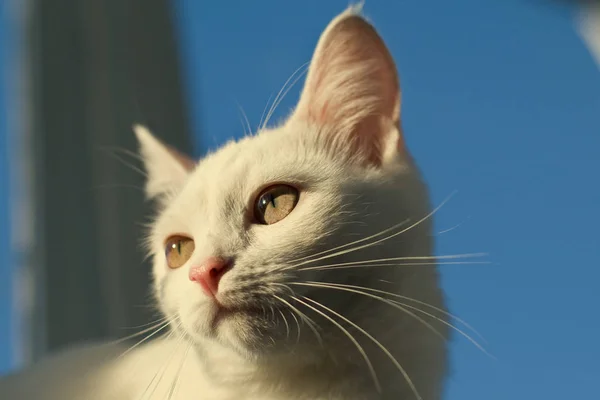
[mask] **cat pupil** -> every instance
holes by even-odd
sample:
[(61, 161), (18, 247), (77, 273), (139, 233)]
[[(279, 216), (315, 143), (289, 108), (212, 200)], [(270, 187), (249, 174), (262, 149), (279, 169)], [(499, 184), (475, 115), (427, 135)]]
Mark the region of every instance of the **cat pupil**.
[(265, 194), (260, 200), (260, 208), (262, 212), (264, 212), (269, 204), (273, 204), (271, 205), (275, 206), (275, 198), (272, 194), (268, 193), (269, 194)]

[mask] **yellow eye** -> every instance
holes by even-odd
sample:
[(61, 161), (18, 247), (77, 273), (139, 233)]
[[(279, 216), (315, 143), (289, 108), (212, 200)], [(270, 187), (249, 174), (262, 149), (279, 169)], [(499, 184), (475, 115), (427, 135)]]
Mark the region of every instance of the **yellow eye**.
[(184, 265), (190, 258), (194, 252), (195, 246), (194, 240), (188, 237), (176, 235), (167, 239), (165, 250), (165, 254), (168, 266), (172, 269), (178, 268)]
[(273, 185), (260, 193), (255, 202), (254, 209), (255, 219), (261, 224), (270, 225), (280, 221), (290, 214), (297, 204), (299, 197), (299, 193), (297, 189), (288, 185)]

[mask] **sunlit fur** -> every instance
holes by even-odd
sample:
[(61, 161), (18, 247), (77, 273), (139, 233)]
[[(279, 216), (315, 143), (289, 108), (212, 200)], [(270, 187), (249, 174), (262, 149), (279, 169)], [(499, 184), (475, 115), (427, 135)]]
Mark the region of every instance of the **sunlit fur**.
[(581, 12), (577, 22), (577, 27), (599, 67), (600, 67), (600, 4), (596, 2), (588, 2)]
[[(446, 344), (447, 326), (430, 315), (443, 319), (444, 303), (434, 262), (431, 223), (427, 190), (405, 148), (400, 131), (400, 95), (394, 63), (374, 30), (352, 8), (334, 19), (320, 39), (298, 107), (286, 122), (224, 146), (192, 166), (158, 141), (143, 127), (135, 128), (148, 173), (147, 193), (158, 201), (160, 207), (146, 243), (153, 259), (154, 290), (157, 303), (169, 322), (171, 333), (162, 339), (138, 346), (121, 358), (109, 357), (98, 373), (68, 393), (79, 393), (74, 399), (140, 398), (285, 400), (346, 399), (440, 400), (447, 366)], [(257, 193), (276, 182), (292, 185), (300, 189), (300, 201), (286, 218), (270, 226), (255, 223), (251, 212)], [(188, 276), (188, 269), (213, 256), (232, 258), (233, 266), (221, 279), (217, 299), (230, 312), (217, 314), (215, 303)], [(190, 260), (178, 269), (167, 268), (164, 252), (165, 239), (174, 234), (193, 237), (196, 249)], [(399, 294), (400, 299), (369, 292), (355, 287), (370, 288)], [(424, 308), (423, 302), (439, 309)], [(416, 265), (409, 260), (425, 260)]]

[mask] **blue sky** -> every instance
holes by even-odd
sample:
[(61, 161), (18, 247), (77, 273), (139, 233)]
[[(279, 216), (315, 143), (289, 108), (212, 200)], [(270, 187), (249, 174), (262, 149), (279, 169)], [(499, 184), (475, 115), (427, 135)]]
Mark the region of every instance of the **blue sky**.
[[(597, 397), (597, 381), (600, 374), (600, 322), (597, 317), (600, 246), (600, 186), (596, 175), (600, 172), (600, 72), (573, 29), (569, 9), (543, 6), (543, 1), (530, 0), (378, 1), (366, 1), (365, 10), (386, 41), (397, 62), (402, 81), (404, 126), (407, 140), (430, 185), (436, 205), (456, 189), (459, 193), (438, 213), (436, 224), (438, 232), (460, 224), (458, 228), (438, 236), (438, 253), (488, 252), (492, 266), (444, 266), (443, 281), (452, 310), (482, 332), (496, 360), (489, 358), (464, 339), (456, 338), (452, 346), (453, 372), (448, 385), (448, 400), (569, 399)], [(309, 59), (318, 36), (329, 20), (347, 6), (347, 0), (287, 2), (275, 0), (252, 2), (205, 2), (177, 0), (188, 95), (195, 126), (198, 153), (243, 133), (238, 106), (242, 106), (255, 127), (271, 94), (275, 95), (291, 73)], [(297, 99), (300, 84), (280, 106), (278, 116), (283, 117)]]
[[(493, 264), (485, 266), (444, 266), (443, 281), (452, 310), (484, 334), (495, 360), (484, 355), (467, 341), (456, 337), (452, 347), (453, 372), (448, 384), (448, 400), (587, 399), (597, 395), (597, 381), (600, 374), (600, 322), (597, 317), (600, 246), (600, 185), (596, 176), (600, 170), (600, 72), (573, 29), (568, 8), (541, 7), (542, 0), (366, 1), (365, 13), (373, 20), (397, 61), (403, 88), (403, 120), (407, 140), (430, 185), (435, 205), (455, 190), (459, 191), (437, 216), (436, 228), (439, 232), (460, 224), (458, 228), (438, 235), (438, 254), (487, 252)], [(318, 36), (329, 20), (347, 6), (347, 0), (287, 2), (275, 0), (252, 2), (176, 0), (186, 85), (197, 141), (197, 154), (243, 132), (238, 105), (242, 107), (255, 127), (271, 94), (275, 95), (290, 74), (310, 58)], [(7, 364), (7, 339), (6, 196), (0, 195), (0, 320), (0, 369)], [(5, 116), (4, 97), (0, 97), (0, 194), (5, 193)], [(276, 117), (285, 115), (298, 97), (299, 84), (282, 103)], [(0, 50), (0, 68), (5, 66)]]

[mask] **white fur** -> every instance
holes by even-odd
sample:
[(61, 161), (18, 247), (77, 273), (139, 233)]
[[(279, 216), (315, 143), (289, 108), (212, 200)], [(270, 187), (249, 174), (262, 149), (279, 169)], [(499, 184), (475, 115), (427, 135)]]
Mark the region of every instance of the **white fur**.
[[(394, 64), (381, 39), (353, 8), (334, 19), (319, 41), (298, 107), (285, 124), (229, 144), (195, 164), (185, 161), (139, 126), (136, 130), (148, 173), (147, 195), (164, 199), (148, 239), (148, 248), (154, 260), (155, 294), (161, 312), (173, 320), (171, 334), (119, 357), (120, 347), (94, 347), (67, 352), (0, 383), (1, 398), (88, 399), (181, 399), (224, 400), (413, 399), (440, 400), (447, 363), (445, 325), (427, 317), (429, 328), (408, 309), (403, 312), (387, 303), (352, 292), (298, 285), (305, 282), (340, 283), (386, 290), (443, 308), (444, 304), (435, 266), (390, 266), (305, 270), (301, 268), (385, 258), (432, 256), (429, 218), (389, 240), (326, 258), (320, 253), (378, 233), (406, 219), (411, 222), (389, 233), (400, 232), (429, 213), (427, 190), (402, 143), (400, 128), (400, 93)], [(280, 222), (269, 226), (251, 223), (252, 204), (260, 190), (274, 183), (286, 183), (300, 188), (300, 199), (294, 210)], [(216, 306), (188, 277), (188, 269), (210, 256), (231, 257), (235, 263), (220, 281), (218, 299), (225, 307), (256, 310), (232, 314), (213, 325)], [(307, 305), (292, 298), (288, 285), (297, 299), (305, 296), (330, 308), (368, 332), (399, 361), (403, 370), (399, 370), (385, 353), (367, 337), (338, 316), (319, 309), (343, 326), (364, 348), (382, 386), (379, 394), (366, 362), (344, 331)], [(183, 268), (168, 269), (164, 254), (165, 239), (176, 233), (195, 239), (195, 252)], [(322, 344), (307, 323), (296, 324), (289, 304), (308, 315), (319, 327)], [(384, 235), (342, 249), (347, 250), (381, 239)]]
[(590, 51), (599, 67), (600, 67), (600, 4), (595, 4), (591, 3), (584, 7), (577, 22), (577, 28), (585, 41)]

